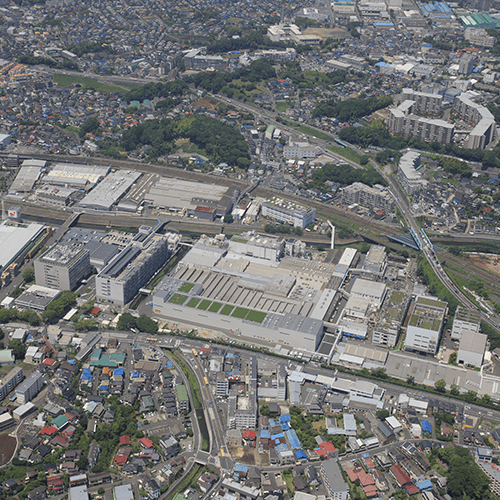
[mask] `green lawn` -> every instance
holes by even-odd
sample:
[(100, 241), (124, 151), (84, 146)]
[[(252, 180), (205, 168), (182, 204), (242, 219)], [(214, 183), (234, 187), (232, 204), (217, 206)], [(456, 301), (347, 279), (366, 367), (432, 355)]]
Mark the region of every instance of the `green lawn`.
[(93, 78), (73, 76), (70, 75), (54, 74), (54, 83), (56, 83), (61, 87), (68, 86), (74, 84), (78, 84), (82, 85), (82, 90), (87, 90), (92, 89), (104, 92), (114, 92), (125, 93), (124, 89), (114, 85), (105, 84), (100, 82)]
[(221, 309), (220, 314), (225, 315), (230, 315), (234, 307), (234, 306), (227, 304)]
[(176, 293), (169, 299), (169, 303), (172, 303), (178, 305), (182, 305), (186, 301), (188, 297), (185, 295), (184, 295)]
[(266, 317), (267, 313), (253, 310), (250, 310), (245, 319), (249, 321), (260, 323), (262, 323)]
[(402, 303), (405, 295), (403, 292), (399, 291), (394, 291), (392, 295), (391, 300), (394, 303)]
[(202, 300), (198, 306), (198, 309), (203, 310), (207, 310), (211, 303), (211, 301), (205, 299), (203, 300)]
[(222, 306), (222, 304), (221, 303), (213, 302), (211, 306), (208, 308), (209, 312), (213, 312), (217, 313)]
[(249, 313), (249, 310), (245, 308), (237, 307), (236, 307), (231, 315), (231, 316), (242, 319)]
[(288, 106), (288, 102), (284, 101), (278, 101), (280, 102), (276, 102), (276, 108), (278, 112), (285, 112)]
[(195, 308), (198, 304), (200, 301), (200, 299), (198, 298), (192, 298), (187, 304), (188, 308), (189, 307)]
[(181, 292), (188, 293), (194, 286), (194, 284), (193, 283), (185, 282), (179, 287), (179, 291)]
[(328, 146), (327, 149), (328, 149), (335, 153), (340, 155), (349, 160), (358, 163), (360, 163), (361, 157), (361, 155), (352, 149), (350, 148), (344, 148), (340, 146), (336, 146), (332, 145), (333, 146)]
[(333, 139), (332, 135), (327, 134), (307, 126), (303, 125), (302, 125), (297, 129), (300, 131), (306, 134), (307, 134), (311, 135), (320, 139), (326, 140), (328, 141)]

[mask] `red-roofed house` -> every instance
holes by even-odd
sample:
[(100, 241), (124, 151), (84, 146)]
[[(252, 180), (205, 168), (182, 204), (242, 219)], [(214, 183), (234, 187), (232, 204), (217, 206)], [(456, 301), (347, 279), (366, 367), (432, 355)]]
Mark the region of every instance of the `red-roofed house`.
[(369, 472), (370, 472), (376, 469), (376, 466), (372, 459), (368, 457), (364, 459), (365, 464)]
[(51, 358), (47, 358), (41, 363), (50, 367), (52, 367), (56, 362), (56, 360)]
[(333, 444), (327, 441), (325, 441), (320, 444), (320, 448), (322, 448), (325, 452), (327, 456), (333, 458), (337, 456), (338, 456), (338, 451)]
[(120, 446), (129, 445), (131, 444), (130, 437), (126, 435), (122, 435), (124, 436), (120, 436), (119, 441)]
[(326, 459), (326, 455), (327, 456), (325, 451), (324, 450), (324, 449), (318, 447), (318, 448), (315, 449), (315, 450), (319, 457), (325, 457)]
[(68, 412), (64, 414), (69, 420), (70, 422), (74, 422), (76, 420), (76, 416), (73, 414), (69, 412)]
[(405, 489), (409, 495), (414, 495), (420, 492), (419, 488), (416, 485), (412, 484), (410, 485), (405, 486)]
[(56, 476), (47, 477), (47, 488), (55, 492), (59, 491), (63, 489), (64, 485), (63, 477), (60, 475), (54, 475)]
[(101, 309), (98, 307), (93, 307), (90, 312), (90, 314), (95, 315), (97, 315), (100, 311)]
[(408, 474), (404, 471), (400, 465), (396, 464), (391, 466), (389, 470), (391, 474), (394, 478), (400, 487), (404, 487), (404, 486), (413, 484)]
[(149, 439), (145, 437), (144, 437), (139, 440), (139, 441), (142, 447), (145, 448), (154, 448), (154, 443)]
[(242, 439), (246, 441), (255, 441), (256, 439), (256, 432), (252, 430), (247, 430), (242, 433)]
[(351, 482), (355, 482), (358, 479), (357, 474), (355, 468), (349, 468), (345, 470)]
[(60, 446), (65, 448), (66, 447), (69, 445), (69, 441), (67, 437), (60, 435), (56, 435), (50, 442), (50, 444), (53, 446)]
[(50, 437), (56, 434), (57, 432), (57, 428), (54, 426), (46, 426), (41, 429), (40, 434), (45, 435)]
[(124, 448), (120, 448), (114, 458), (115, 463), (119, 466), (123, 466), (126, 463), (131, 452), (132, 448), (128, 447)]

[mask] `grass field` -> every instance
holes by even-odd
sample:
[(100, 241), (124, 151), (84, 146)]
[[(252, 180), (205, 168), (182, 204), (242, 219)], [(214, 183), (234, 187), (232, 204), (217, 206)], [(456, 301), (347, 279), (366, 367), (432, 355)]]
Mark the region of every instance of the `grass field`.
[(213, 302), (211, 306), (208, 309), (209, 312), (218, 312), (222, 305), (221, 303)]
[(231, 316), (242, 319), (249, 313), (249, 310), (245, 308), (237, 307), (236, 307), (232, 313)]
[(340, 155), (349, 160), (358, 163), (360, 163), (361, 159), (361, 155), (355, 151), (350, 148), (344, 148), (340, 146), (328, 146), (327, 149), (328, 149), (335, 153)]
[(203, 310), (207, 310), (211, 303), (211, 301), (205, 299), (201, 301), (198, 306), (198, 309)]
[(403, 300), (405, 295), (404, 294), (403, 292), (398, 291), (394, 291), (391, 298), (391, 301), (395, 303), (402, 303)]
[(178, 305), (182, 305), (187, 300), (187, 296), (180, 294), (176, 293), (169, 299), (169, 303), (172, 303)]
[(318, 138), (321, 139), (329, 141), (329, 140), (333, 140), (333, 137), (330, 135), (304, 125), (302, 125), (297, 129), (300, 131), (306, 134), (308, 134)]
[(264, 320), (267, 314), (263, 312), (252, 310), (250, 310), (245, 319), (249, 321), (260, 323), (262, 323)]
[(185, 282), (179, 287), (179, 291), (181, 292), (188, 293), (194, 286), (194, 284), (192, 283)]
[[(58, 74), (54, 74), (54, 82), (58, 84), (61, 88), (67, 86), (74, 84), (80, 84), (83, 90), (87, 90), (92, 89), (104, 92), (114, 92), (125, 93), (124, 89), (114, 85), (111, 85), (100, 82), (92, 78)], [(129, 88), (130, 88), (130, 85), (123, 85)]]
[(192, 298), (187, 304), (188, 308), (189, 307), (195, 308), (198, 304), (200, 301), (200, 299), (196, 298)]
[(227, 304), (221, 309), (220, 314), (225, 315), (230, 315), (234, 307), (228, 304)]
[(284, 101), (278, 101), (280, 102), (276, 102), (276, 108), (278, 112), (285, 112), (288, 106), (288, 102)]

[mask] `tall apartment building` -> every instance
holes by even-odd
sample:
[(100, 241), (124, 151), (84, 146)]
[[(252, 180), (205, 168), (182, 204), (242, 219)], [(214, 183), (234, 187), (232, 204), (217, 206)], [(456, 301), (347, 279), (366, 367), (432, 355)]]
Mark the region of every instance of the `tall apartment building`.
[(347, 500), (349, 497), (349, 487), (342, 475), (337, 459), (333, 459), (326, 460), (321, 463), (321, 474), (328, 492), (328, 497), (333, 500)]
[(189, 412), (189, 400), (186, 387), (184, 384), (179, 384), (175, 386), (177, 398), (177, 409), (179, 413), (185, 412)]
[(30, 401), (42, 390), (43, 386), (43, 377), (41, 372), (33, 371), (16, 389), (17, 402), (22, 405)]
[(418, 296), (415, 302), (413, 310), (408, 324), (405, 342), (405, 350), (435, 355), (439, 346), (440, 337), (444, 323), (447, 307), (447, 303), (433, 298)]
[(119, 305), (125, 305), (133, 299), (141, 287), (145, 285), (154, 274), (164, 266), (173, 250), (181, 238), (171, 233), (164, 235), (158, 234), (150, 227), (142, 226), (137, 234), (126, 248), (109, 262), (96, 277), (96, 295), (98, 299), (106, 300)]
[(309, 207), (305, 207), (281, 198), (275, 198), (269, 202), (262, 204), (262, 215), (279, 221), (287, 223), (296, 227), (305, 228), (314, 222), (316, 214), (316, 210)]
[(56, 244), (34, 262), (35, 280), (37, 285), (60, 290), (74, 290), (78, 285), (80, 281), (91, 273), (92, 269), (90, 262), (90, 252), (80, 247), (73, 247), (65, 245)]
[(380, 185), (368, 186), (360, 182), (356, 182), (346, 187), (342, 190), (342, 202), (347, 205), (358, 203), (363, 206), (370, 207), (377, 209), (383, 209), (386, 211), (391, 212), (394, 207), (394, 199), (387, 189)]
[(457, 306), (453, 322), (451, 333), (451, 340), (458, 341), (462, 338), (462, 335), (470, 335), (479, 333), (481, 320), (481, 312), (465, 308), (461, 306)]
[(420, 190), (426, 185), (426, 182), (416, 168), (420, 165), (421, 155), (418, 153), (413, 151), (409, 151), (402, 156), (399, 163), (397, 175), (398, 179), (407, 193), (411, 195)]
[(492, 113), (485, 107), (475, 102), (470, 94), (464, 93), (456, 97), (453, 107), (463, 121), (474, 127), (470, 133), (467, 140), (467, 147), (471, 149), (479, 148), (484, 149), (489, 143), (495, 139), (496, 129), (495, 119)]
[(464, 75), (468, 75), (472, 73), (474, 66), (474, 59), (471, 57), (462, 57), (459, 61), (459, 73)]
[(15, 389), (24, 379), (23, 369), (20, 367), (13, 367), (6, 376), (4, 376), (0, 382), (0, 400), (5, 399), (9, 393)]
[(414, 112), (416, 113), (430, 115), (440, 115), (443, 96), (439, 94), (420, 92), (415, 91), (410, 88), (404, 88), (401, 94), (396, 95), (396, 103), (399, 104), (408, 101), (414, 101)]
[(252, 429), (256, 428), (257, 424), (258, 402), (257, 388), (258, 386), (258, 372), (257, 357), (252, 356), (249, 363), (248, 386), (248, 398), (246, 408), (241, 407), (236, 409), (234, 415), (234, 419), (236, 428), (241, 429), (249, 428)]

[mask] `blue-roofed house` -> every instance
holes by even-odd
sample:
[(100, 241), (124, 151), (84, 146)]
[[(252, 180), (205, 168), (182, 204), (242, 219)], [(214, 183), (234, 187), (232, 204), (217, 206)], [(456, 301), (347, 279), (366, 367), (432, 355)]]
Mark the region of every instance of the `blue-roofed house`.
[(416, 485), (419, 489), (421, 491), (430, 491), (433, 489), (433, 485), (431, 481), (429, 479), (425, 479), (425, 480), (417, 482)]
[(432, 433), (432, 427), (429, 421), (425, 420), (422, 420), (422, 430), (423, 432)]

